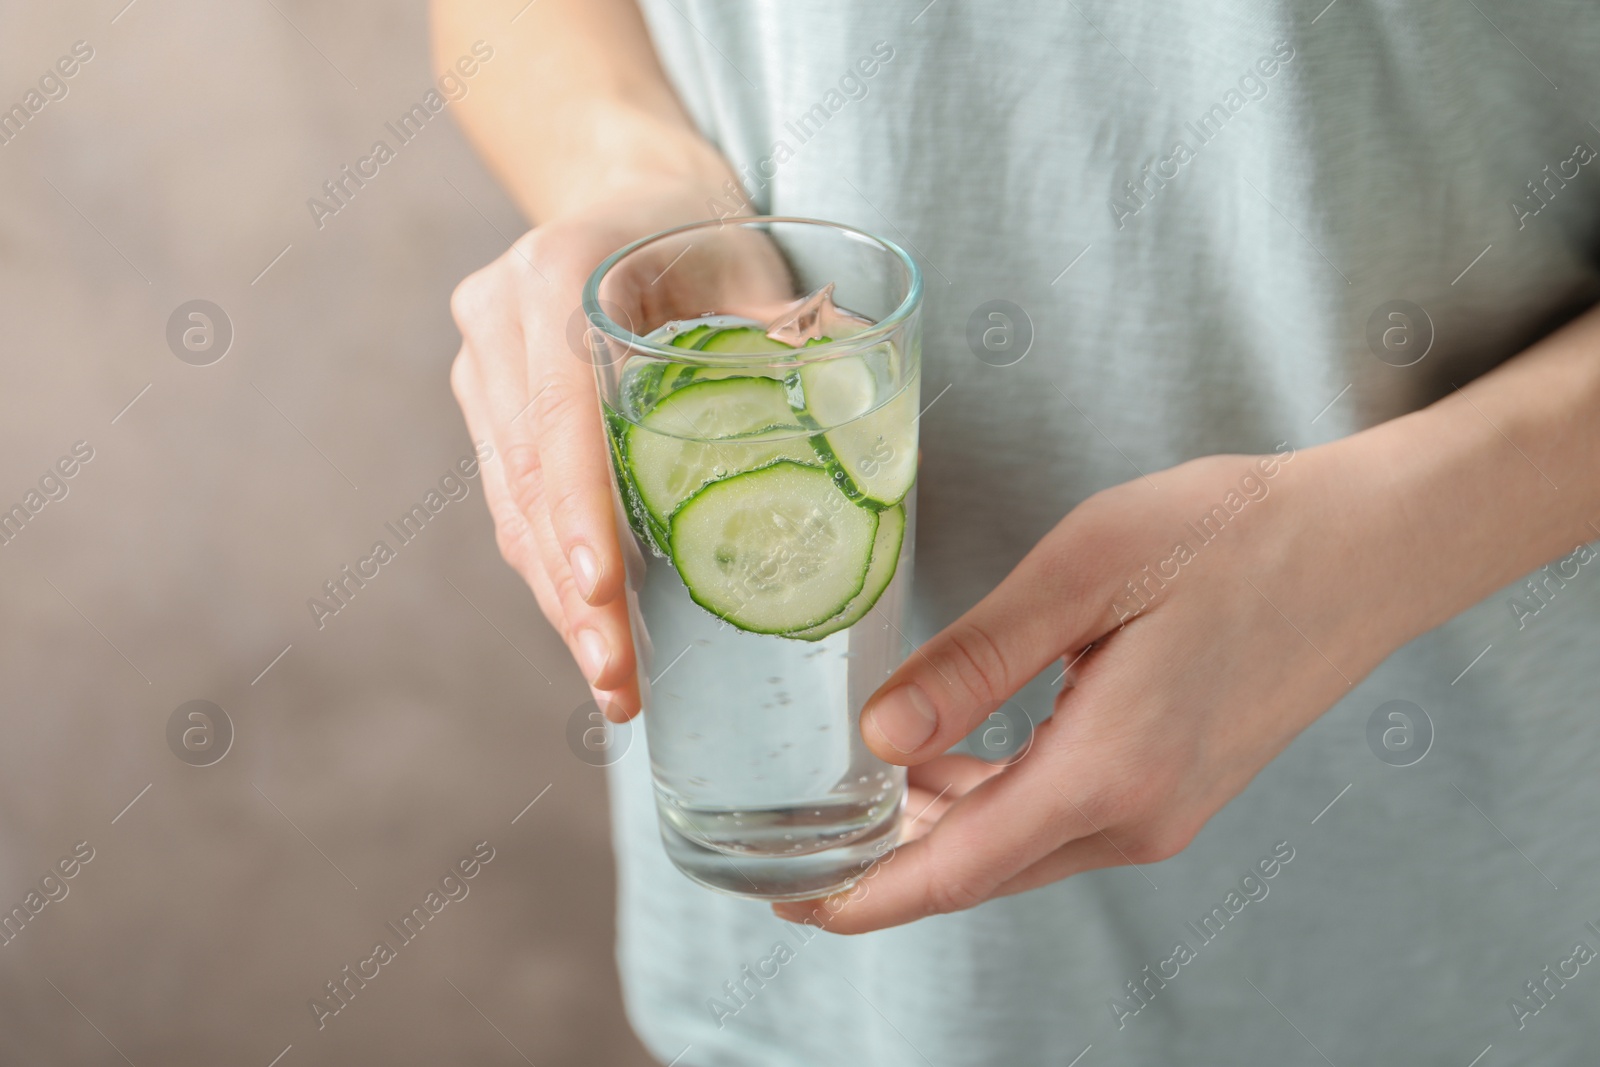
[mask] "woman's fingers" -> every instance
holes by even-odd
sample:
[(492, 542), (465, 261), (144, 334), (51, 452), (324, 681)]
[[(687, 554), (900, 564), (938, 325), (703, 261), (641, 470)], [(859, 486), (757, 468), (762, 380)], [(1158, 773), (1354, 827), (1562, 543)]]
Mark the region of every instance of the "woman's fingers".
[(469, 345), (464, 345), (451, 370), (452, 388), (472, 439), (491, 442), (494, 453), (479, 465), (480, 479), (502, 557), (528, 584), (546, 618), (565, 641), (566, 631), (564, 613), (547, 574), (531, 527), (513, 502), (506, 481), (501, 452), (504, 440), (494, 433), (494, 420), (486, 401), (477, 362)]
[(1086, 871), (1124, 865), (1136, 866), (1127, 853), (1108, 833), (1103, 831), (1069, 842), (1000, 884), (990, 896), (997, 897), (1011, 895), (1047, 885)]
[[(940, 798), (930, 811), (932, 827), (911, 827), (910, 840), (880, 860), (867, 876), (871, 891), (850, 890), (828, 905), (828, 930), (843, 933), (867, 932), (971, 907), (994, 897), (1022, 891), (1092, 868), (1157, 862), (1181, 851), (1200, 824), (1194, 819), (1173, 823), (1158, 814), (1171, 793), (1160, 772), (1134, 758), (1135, 739), (1111, 733), (1089, 735), (1074, 720), (1089, 710), (1058, 707), (1056, 715), (1039, 726), (1029, 756), (1005, 768), (981, 767), (967, 757), (941, 756), (912, 771), (920, 790)], [(1080, 688), (1070, 701), (1098, 700), (1101, 710), (1125, 718), (1129, 710), (1103, 692), (1091, 694)], [(778, 915), (797, 921), (813, 913), (816, 902), (777, 906)]]
[(605, 605), (620, 599), (624, 586), (622, 555), (614, 517), (608, 443), (600, 416), (594, 361), (606, 359), (607, 349), (591, 351), (589, 330), (572, 331), (573, 318), (581, 315), (580, 296), (584, 278), (564, 265), (547, 268), (548, 281), (537, 279), (527, 283), (541, 287), (535, 300), (525, 300), (523, 344), (531, 418), (538, 427), (538, 462), (542, 475), (544, 500), (554, 535), (553, 547), (572, 575), (579, 595), (590, 604)]
[(904, 845), (923, 836), (932, 830), (944, 813), (955, 801), (950, 796), (928, 791), (912, 785), (906, 793), (906, 815), (901, 825), (899, 845)]
[[(870, 893), (854, 894), (829, 923), (829, 930), (845, 933), (865, 932), (902, 924), (931, 915), (963, 910), (990, 898), (999, 886), (1067, 842), (1092, 831), (1090, 824), (1053, 785), (1044, 760), (1029, 759), (982, 780), (946, 809), (930, 831), (886, 856), (872, 871)], [(779, 917), (798, 917), (812, 913), (810, 905), (778, 905)]]
[(574, 432), (573, 408), (586, 400), (595, 407), (592, 370), (568, 350), (565, 335), (552, 336), (552, 325), (568, 295), (551, 279), (556, 268), (536, 269), (532, 257), (540, 252), (536, 232), (518, 241), (499, 261), (463, 282), (454, 301), (459, 318), (469, 319), (486, 404), (490, 410), (510, 496), (528, 524), (538, 531), (540, 516), (558, 506), (569, 512), (582, 504), (598, 514), (581, 518), (588, 525), (604, 528), (609, 537), (591, 536), (582, 552), (574, 552), (558, 538), (541, 541), (546, 572), (559, 591), (568, 573), (583, 600), (604, 604), (621, 590), (620, 583), (602, 583), (602, 571), (620, 576), (621, 568), (610, 504), (603, 438), (598, 449), (602, 464), (587, 463), (577, 476), (592, 479), (584, 501), (575, 500), (572, 483), (558, 473), (566, 459), (547, 445), (552, 438), (570, 437)]
[(624, 570), (615, 519), (607, 443), (600, 418), (593, 364), (571, 349), (567, 326), (578, 308), (579, 274), (544, 255), (544, 268), (534, 272), (531, 257), (540, 255), (536, 234), (514, 246), (505, 265), (516, 280), (517, 332), (505, 337), (506, 348), (497, 359), (500, 377), (522, 380), (522, 388), (506, 390), (522, 402), (507, 414), (505, 462), (513, 495), (528, 522), (566, 620), (568, 646), (599, 701), (614, 718), (625, 718), (639, 711), (639, 696), (623, 586)]
[[(563, 420), (542, 421), (537, 395), (529, 395), (529, 375), (543, 373), (530, 366), (525, 331), (535, 327), (548, 300), (530, 297), (528, 287), (541, 284), (526, 258), (525, 240), (499, 261), (463, 282), (451, 302), (466, 341), (451, 379), (471, 431), (494, 442), (496, 458), (484, 467), (484, 485), (502, 554), (521, 573), (574, 656), (602, 708), (619, 720), (638, 711), (639, 701), (625, 599), (617, 597), (597, 608), (582, 593), (595, 590), (595, 583), (575, 571), (554, 530), (550, 514), (550, 467), (546, 464), (543, 443), (550, 435), (563, 433)], [(609, 476), (601, 466), (595, 497), (610, 535), (610, 555), (619, 555), (612, 515)], [(601, 561), (597, 555), (593, 570), (622, 574), (620, 562)], [(578, 359), (556, 352), (545, 355), (545, 360), (580, 364)]]
[[(1003, 771), (1003, 766), (962, 754), (945, 754), (908, 770), (908, 783), (913, 786), (946, 797), (952, 801), (961, 798), (981, 783)], [(907, 809), (914, 814), (917, 808), (913, 805)]]
[(949, 749), (1068, 648), (1080, 647), (1094, 638), (1110, 595), (1103, 595), (1108, 579), (1071, 555), (1064, 564), (1054, 549), (1059, 532), (1041, 542), (994, 590), (910, 656), (868, 702), (861, 715), (861, 737), (876, 755), (888, 762), (906, 765), (919, 763)]
[(946, 755), (910, 769), (907, 776), (908, 786), (904, 815), (901, 827), (901, 843), (905, 844), (930, 832), (951, 806), (972, 789), (1000, 771), (1000, 767), (967, 755)]
[[(571, 570), (564, 567), (551, 579), (568, 626), (567, 643), (591, 688), (611, 693), (629, 715), (638, 710), (636, 698), (632, 705), (622, 699), (621, 692), (630, 681), (635, 681), (635, 665), (625, 598), (618, 598), (605, 605), (595, 606), (584, 600)], [(531, 522), (535, 541), (548, 565), (553, 556), (559, 560), (559, 550), (548, 510), (542, 510)]]

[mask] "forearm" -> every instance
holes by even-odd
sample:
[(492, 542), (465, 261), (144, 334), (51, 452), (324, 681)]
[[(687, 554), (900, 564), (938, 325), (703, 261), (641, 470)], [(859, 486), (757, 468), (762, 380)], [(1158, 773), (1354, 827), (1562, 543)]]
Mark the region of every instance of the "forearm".
[(1367, 621), (1373, 639), (1400, 643), (1433, 628), (1526, 573), (1600, 537), (1600, 349), (1600, 308), (1596, 308), (1511, 360), (1423, 410), (1380, 425), (1312, 453), (1301, 475), (1337, 478), (1343, 490), (1332, 497), (1346, 502), (1345, 518), (1327, 515), (1354, 551), (1344, 554), (1354, 586), (1374, 591), (1370, 604), (1384, 617)]
[(720, 191), (732, 174), (720, 156), (694, 129), (662, 72), (640, 14), (632, 0), (539, 0), (521, 11), (526, 0), (432, 0), (433, 47), (439, 63), (447, 63), (483, 37), (507, 60), (454, 107), (456, 118), (497, 177), (529, 219), (540, 222), (613, 198), (630, 187), (657, 185), (704, 188), (708, 197)]

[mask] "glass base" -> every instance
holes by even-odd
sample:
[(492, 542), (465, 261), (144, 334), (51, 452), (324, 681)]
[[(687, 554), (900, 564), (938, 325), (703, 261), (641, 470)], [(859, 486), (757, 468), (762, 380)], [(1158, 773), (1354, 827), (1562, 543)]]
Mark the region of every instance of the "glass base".
[(897, 844), (903, 804), (893, 805), (880, 822), (846, 844), (804, 854), (770, 855), (745, 852), (733, 854), (696, 842), (667, 821), (660, 820), (662, 839), (669, 858), (687, 877), (705, 887), (736, 897), (770, 901), (804, 900), (827, 896), (851, 888), (871, 867), (873, 863)]

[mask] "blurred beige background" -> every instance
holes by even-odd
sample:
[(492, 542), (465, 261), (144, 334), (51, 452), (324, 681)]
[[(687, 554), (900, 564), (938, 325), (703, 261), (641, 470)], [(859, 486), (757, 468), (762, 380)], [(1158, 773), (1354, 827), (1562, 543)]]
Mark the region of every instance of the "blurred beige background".
[[(0, 913), (21, 906), (56, 861), (87, 840), (95, 855), (0, 951), (0, 1063), (11, 1064), (427, 1064), (648, 1064), (622, 1017), (612, 958), (612, 877), (601, 774), (568, 751), (566, 724), (587, 693), (517, 579), (498, 559), (479, 487), (442, 511), (319, 631), (305, 602), (378, 539), (471, 448), (446, 383), (457, 340), (446, 302), (454, 282), (500, 253), (523, 225), (441, 112), (319, 229), (306, 202), (347, 163), (353, 167), (434, 84), (421, 3), (289, 0), (96, 0), (7, 6), (0, 16), (0, 109), (19, 103), (79, 40), (94, 53), (0, 150), (0, 511), (12, 507), (80, 440), (94, 455), (1, 549)], [(320, 1031), (308, 1002), (380, 938), (481, 840), (495, 858)], [(165, 738), (172, 711), (193, 698), (220, 704), (237, 732), (227, 756), (208, 768), (180, 762)], [(168, 316), (192, 298), (219, 304), (235, 330), (230, 351), (209, 367), (180, 362), (166, 342)], [(519, 62), (514, 49), (483, 27), (493, 53), (469, 88)]]

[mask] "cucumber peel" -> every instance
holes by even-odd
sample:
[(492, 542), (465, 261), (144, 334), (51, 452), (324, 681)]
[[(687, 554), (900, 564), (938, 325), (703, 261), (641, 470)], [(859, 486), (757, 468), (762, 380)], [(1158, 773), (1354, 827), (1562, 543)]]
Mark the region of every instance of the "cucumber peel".
[(900, 505), (895, 505), (880, 512), (868, 570), (861, 591), (836, 615), (821, 623), (805, 629), (788, 632), (784, 636), (801, 640), (816, 641), (853, 625), (868, 614), (891, 583), (897, 571), (906, 525), (905, 509)]
[(694, 349), (698, 347), (698, 342), (714, 331), (715, 327), (708, 324), (700, 324), (673, 337), (669, 344), (673, 347)]

